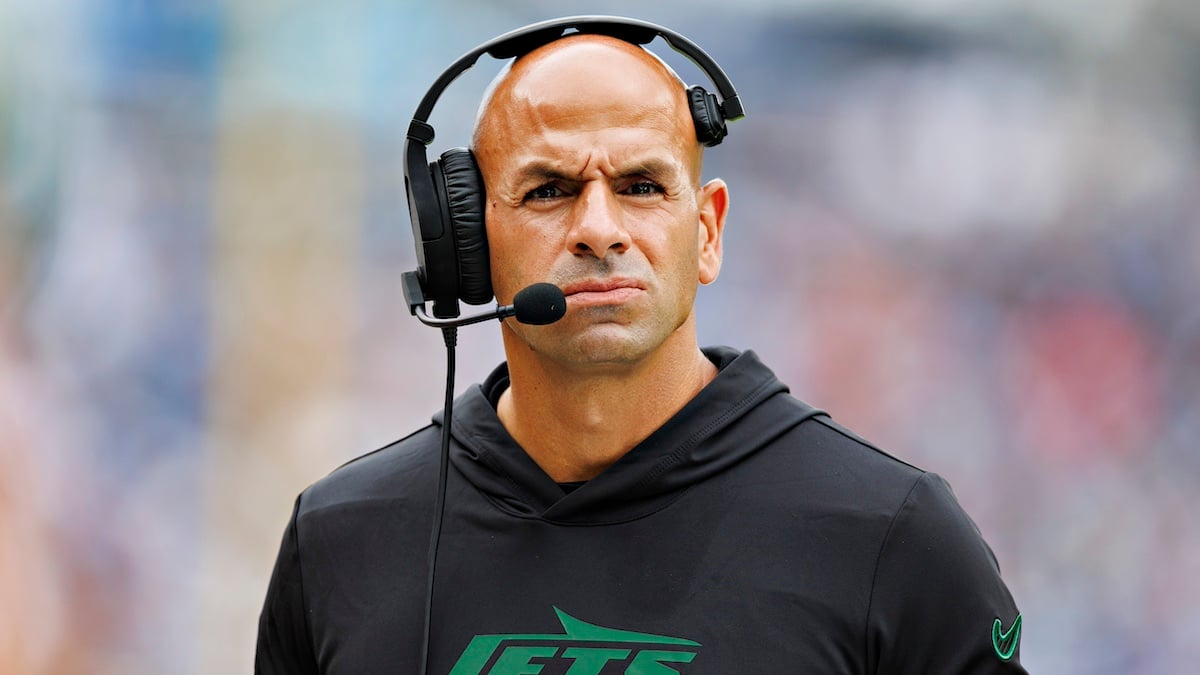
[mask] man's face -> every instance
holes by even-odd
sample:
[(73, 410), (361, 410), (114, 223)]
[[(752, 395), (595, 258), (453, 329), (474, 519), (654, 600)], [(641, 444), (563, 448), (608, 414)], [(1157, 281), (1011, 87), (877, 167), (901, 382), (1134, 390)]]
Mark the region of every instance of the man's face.
[(477, 134), (475, 151), (486, 186), (486, 223), (495, 293), (500, 302), (510, 302), (516, 292), (535, 282), (548, 281), (561, 287), (567, 297), (567, 315), (557, 323), (537, 328), (506, 321), (506, 344), (515, 338), (542, 355), (569, 366), (636, 364), (686, 324), (690, 329), (697, 284), (714, 280), (720, 265), (720, 238), (727, 200), (724, 185), (718, 181), (698, 187), (700, 154), (682, 86), (648, 55), (624, 43), (599, 38), (573, 39), (558, 42), (523, 59), (496, 91)]

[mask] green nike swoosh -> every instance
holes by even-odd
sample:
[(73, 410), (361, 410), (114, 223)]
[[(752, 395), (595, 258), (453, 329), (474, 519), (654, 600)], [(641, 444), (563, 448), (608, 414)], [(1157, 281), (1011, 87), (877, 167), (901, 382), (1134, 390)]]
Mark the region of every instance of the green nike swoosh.
[(1022, 615), (1018, 614), (1013, 623), (1007, 631), (1002, 630), (1003, 626), (1000, 618), (995, 618), (992, 628), (992, 643), (997, 656), (1004, 661), (1010, 660), (1014, 654), (1019, 641), (1022, 621)]

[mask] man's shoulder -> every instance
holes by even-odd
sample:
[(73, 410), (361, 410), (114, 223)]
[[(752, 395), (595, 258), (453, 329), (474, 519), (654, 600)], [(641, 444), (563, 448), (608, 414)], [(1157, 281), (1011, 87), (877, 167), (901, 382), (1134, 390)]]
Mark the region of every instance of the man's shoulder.
[(812, 433), (821, 438), (822, 442), (835, 450), (843, 461), (853, 461), (876, 472), (904, 481), (915, 481), (925, 473), (924, 469), (904, 460), (825, 414), (813, 417)]
[(888, 497), (894, 497), (895, 492), (907, 493), (926, 473), (923, 469), (899, 458), (840, 423), (828, 411), (813, 406), (790, 393), (790, 389), (777, 378), (752, 350), (741, 352), (725, 347), (708, 347), (705, 351), (726, 377), (726, 396), (730, 388), (729, 382), (741, 382), (743, 387), (753, 388), (744, 400), (753, 401), (752, 410), (742, 417), (737, 428), (745, 444), (772, 447), (766, 467), (771, 467), (776, 459), (782, 472), (797, 471), (806, 476), (823, 476), (834, 480), (820, 481), (836, 488), (853, 489), (867, 482), (868, 490), (877, 492), (885, 486)]
[(820, 493), (819, 501), (843, 513), (856, 512), (870, 519), (882, 519), (894, 524), (902, 520), (905, 528), (924, 530), (943, 537), (949, 531), (957, 532), (966, 540), (982, 542), (974, 525), (959, 503), (949, 483), (940, 475), (898, 458), (825, 415), (820, 415), (804, 426), (805, 437), (800, 438), (799, 451), (811, 455), (806, 462), (809, 471), (826, 479), (816, 481), (814, 491)]
[(402, 438), (348, 461), (308, 487), (301, 496), (301, 511), (307, 513), (332, 507), (368, 501), (406, 499), (412, 498), (415, 493), (422, 495), (431, 490), (437, 477), (437, 455), (440, 429), (432, 424), (421, 428)]
[[(776, 443), (775, 461), (788, 466), (769, 470), (778, 471), (780, 475), (792, 471), (806, 486), (806, 491), (820, 503), (847, 506), (854, 505), (870, 512), (893, 511), (900, 508), (910, 492), (928, 473), (922, 468), (903, 460), (836, 421), (822, 410), (817, 412)], [(808, 405), (785, 394), (789, 404), (811, 409)]]
[(859, 465), (867, 470), (903, 480), (916, 480), (925, 472), (922, 468), (902, 459), (839, 422), (827, 412), (810, 406), (788, 394), (783, 397), (789, 399), (792, 405), (814, 411), (800, 430), (804, 446), (820, 449), (821, 455), (834, 460)]

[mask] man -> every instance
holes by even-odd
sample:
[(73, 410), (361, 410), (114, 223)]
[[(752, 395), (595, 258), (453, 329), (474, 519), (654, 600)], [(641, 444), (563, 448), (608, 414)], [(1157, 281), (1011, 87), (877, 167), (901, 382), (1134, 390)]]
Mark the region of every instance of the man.
[[(565, 291), (568, 311), (562, 320), (546, 326), (501, 323), (507, 364), (456, 401), (450, 473), (433, 600), (429, 673), (1023, 673), (1017, 653), (1021, 620), (989, 550), (942, 480), (880, 452), (793, 397), (752, 353), (698, 347), (693, 303), (698, 285), (717, 279), (730, 192), (720, 179), (701, 183), (701, 153), (683, 85), (661, 62), (636, 45), (603, 35), (575, 35), (553, 41), (517, 59), (482, 107), (472, 146), (486, 187), (485, 218), (495, 296), (503, 304), (532, 282), (550, 281)], [(302, 493), (287, 529), (260, 622), (259, 673), (419, 673), (427, 553), (436, 474), (440, 417), (433, 425), (343, 467)]]

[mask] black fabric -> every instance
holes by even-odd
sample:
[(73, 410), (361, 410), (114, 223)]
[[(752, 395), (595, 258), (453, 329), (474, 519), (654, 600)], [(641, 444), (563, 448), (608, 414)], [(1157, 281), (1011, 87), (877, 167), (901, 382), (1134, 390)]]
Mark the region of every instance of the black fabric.
[(444, 178), (446, 203), (455, 238), (458, 267), (458, 289), (460, 299), (469, 304), (484, 304), (493, 298), (491, 283), (489, 255), (486, 236), (484, 207), (485, 191), (482, 179), (472, 153), (467, 149), (458, 148), (445, 151), (439, 159)]
[(568, 494), (583, 486), (587, 481), (567, 481), (567, 482), (558, 482), (559, 487), (563, 490), (564, 494)]
[[(942, 479), (886, 455), (795, 398), (754, 355), (722, 348), (708, 351), (720, 375), (669, 422), (602, 474), (566, 494), (507, 435), (488, 396), (498, 397), (508, 376), (502, 367), (456, 400), (447, 505), (434, 597), (431, 673), (671, 673), (1023, 673), (1017, 649), (1009, 661), (1000, 660), (992, 643), (995, 620), (1007, 631), (1018, 615), (991, 552)], [(430, 427), (342, 467), (302, 493), (284, 539), (260, 623), (257, 673), (414, 673), (418, 667), (427, 547), (435, 483), (440, 415)]]
[(260, 617), (255, 672), (292, 673), (296, 675), (316, 675), (319, 671), (313, 657), (314, 653), (307, 622), (302, 573), (296, 531), (296, 512), (300, 502), (298, 498), (280, 547), (280, 553), (268, 589), (269, 611), (264, 610)]

